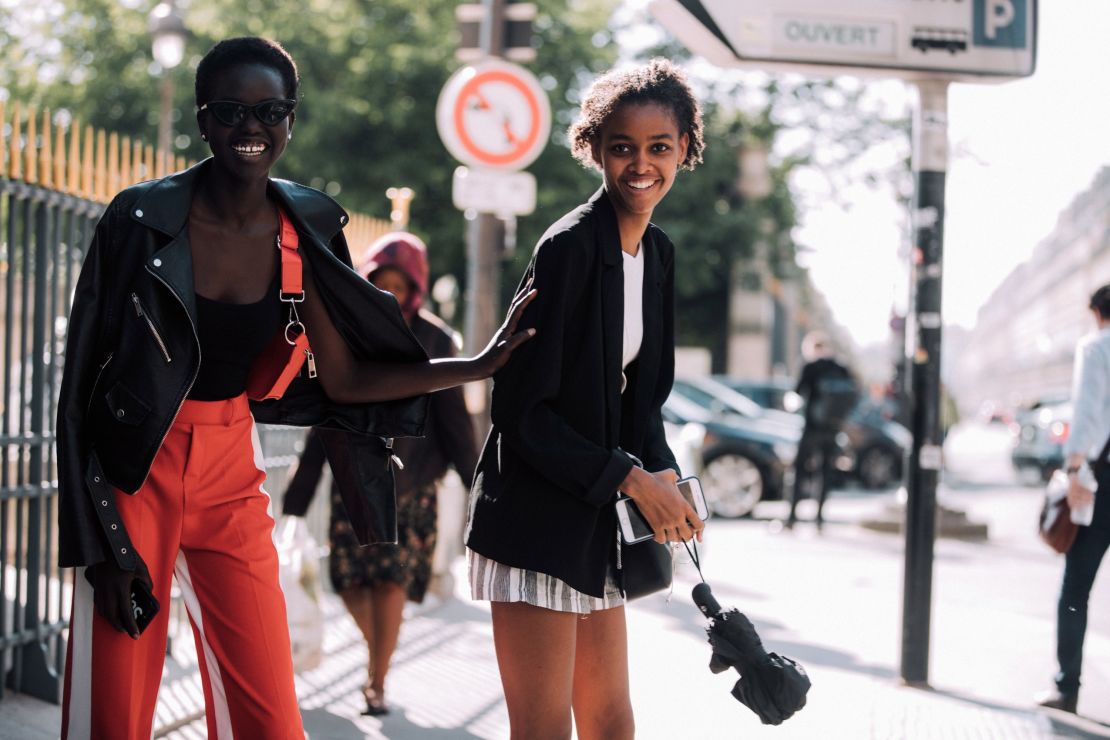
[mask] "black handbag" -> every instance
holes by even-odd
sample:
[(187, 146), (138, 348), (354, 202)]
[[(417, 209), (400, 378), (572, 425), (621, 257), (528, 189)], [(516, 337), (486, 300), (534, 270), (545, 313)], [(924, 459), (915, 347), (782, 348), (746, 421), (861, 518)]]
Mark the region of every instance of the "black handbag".
[(658, 543), (653, 540), (646, 540), (631, 545), (621, 542), (621, 568), (623, 575), (623, 589), (627, 600), (632, 600), (671, 588), (673, 572), (673, 562), (671, 548), (667, 545)]

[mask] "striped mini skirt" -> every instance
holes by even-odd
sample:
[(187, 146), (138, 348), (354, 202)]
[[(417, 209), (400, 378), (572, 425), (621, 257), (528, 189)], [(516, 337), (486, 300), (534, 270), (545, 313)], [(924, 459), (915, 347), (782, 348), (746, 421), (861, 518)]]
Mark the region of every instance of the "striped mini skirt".
[(521, 602), (547, 609), (584, 615), (621, 606), (625, 600), (611, 573), (606, 578), (604, 595), (600, 598), (585, 594), (576, 590), (558, 578), (544, 573), (508, 566), (488, 558), (468, 548), (467, 552), (471, 598), (480, 601), (503, 602)]

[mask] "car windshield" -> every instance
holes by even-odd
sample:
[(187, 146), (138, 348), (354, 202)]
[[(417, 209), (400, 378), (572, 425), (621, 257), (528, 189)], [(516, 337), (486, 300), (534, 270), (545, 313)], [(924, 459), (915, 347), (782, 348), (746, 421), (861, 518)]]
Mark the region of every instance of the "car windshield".
[(717, 412), (730, 413), (750, 418), (760, 418), (765, 411), (752, 400), (728, 387), (708, 379), (700, 379), (696, 381), (682, 380), (675, 380), (673, 387), (674, 391), (705, 409)]

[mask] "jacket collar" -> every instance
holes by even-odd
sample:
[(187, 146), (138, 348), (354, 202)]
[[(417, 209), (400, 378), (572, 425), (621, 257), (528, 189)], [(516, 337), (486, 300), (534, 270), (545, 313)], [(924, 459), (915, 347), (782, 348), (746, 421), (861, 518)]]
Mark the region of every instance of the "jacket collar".
[(622, 264), (620, 233), (615, 210), (604, 186), (601, 186), (588, 201), (589, 207), (597, 216), (599, 239), (602, 254), (603, 264), (610, 266)]
[[(609, 267), (617, 266), (623, 263), (620, 233), (615, 209), (604, 186), (601, 186), (588, 201), (590, 209), (596, 214), (599, 240), (603, 264)], [(662, 275), (662, 263), (658, 248), (654, 241), (653, 231), (655, 227), (649, 223), (642, 238), (642, 248), (646, 250), (645, 260), (653, 263), (650, 270), (645, 272), (645, 282), (649, 276), (649, 272), (657, 276)], [(645, 265), (645, 271), (650, 269)]]
[[(156, 181), (140, 196), (131, 212), (132, 218), (171, 237), (176, 237), (182, 230), (187, 220), (195, 187), (200, 177), (211, 165), (212, 159), (208, 158), (185, 170)], [(337, 203), (325, 194), (286, 180), (270, 179), (269, 191), (290, 216), (297, 228), (310, 232), (325, 244), (347, 224), (348, 216)]]

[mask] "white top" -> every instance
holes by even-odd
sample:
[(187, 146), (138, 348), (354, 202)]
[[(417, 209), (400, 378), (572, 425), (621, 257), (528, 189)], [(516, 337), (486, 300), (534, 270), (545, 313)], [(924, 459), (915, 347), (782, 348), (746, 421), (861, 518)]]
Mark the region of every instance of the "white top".
[[(643, 334), (643, 290), (644, 268), (644, 248), (641, 242), (635, 257), (622, 250), (624, 278), (624, 315), (623, 338), (622, 369), (627, 367), (638, 355), (642, 344)], [(622, 372), (622, 393), (627, 383), (627, 379)]]
[(1110, 434), (1110, 326), (1096, 333), (1087, 335), (1080, 340), (1076, 349), (1071, 398), (1073, 409), (1073, 417), (1068, 438), (1064, 444), (1064, 455), (1080, 453), (1093, 460), (1100, 452)]

